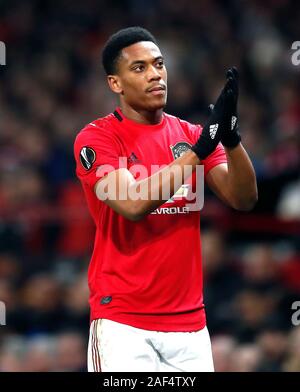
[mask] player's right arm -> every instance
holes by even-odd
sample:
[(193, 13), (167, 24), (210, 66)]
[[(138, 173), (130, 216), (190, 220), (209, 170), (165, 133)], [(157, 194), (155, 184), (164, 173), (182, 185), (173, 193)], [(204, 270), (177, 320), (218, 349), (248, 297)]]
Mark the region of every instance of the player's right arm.
[(200, 161), (196, 154), (190, 150), (175, 160), (169, 165), (158, 171), (151, 176), (137, 182), (131, 172), (125, 168), (121, 168), (111, 172), (99, 180), (95, 185), (94, 190), (97, 197), (118, 213), (130, 220), (137, 221), (143, 218), (169, 199), (181, 186), (192, 172), (183, 169), (188, 164), (193, 171)]

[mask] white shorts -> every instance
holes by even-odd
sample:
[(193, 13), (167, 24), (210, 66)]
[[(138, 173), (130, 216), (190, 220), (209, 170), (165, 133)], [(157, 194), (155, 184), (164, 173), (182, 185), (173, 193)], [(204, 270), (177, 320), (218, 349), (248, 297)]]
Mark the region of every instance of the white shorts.
[(88, 349), (88, 372), (132, 372), (213, 372), (214, 368), (212, 356), (210, 337), (206, 327), (199, 331), (193, 332), (162, 332), (146, 330), (137, 328), (124, 324), (105, 319), (98, 319), (91, 322)]

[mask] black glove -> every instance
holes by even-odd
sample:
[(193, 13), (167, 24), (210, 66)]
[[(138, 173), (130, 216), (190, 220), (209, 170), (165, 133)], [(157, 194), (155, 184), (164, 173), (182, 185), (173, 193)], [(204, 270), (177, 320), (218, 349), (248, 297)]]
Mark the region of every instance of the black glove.
[(227, 79), (228, 87), (228, 94), (230, 95), (230, 99), (228, 99), (228, 106), (227, 108), (229, 116), (229, 123), (222, 134), (221, 139), (221, 143), (226, 147), (232, 148), (237, 146), (241, 140), (240, 136), (239, 131), (237, 116), (237, 106), (239, 90), (238, 85), (238, 73), (237, 68), (233, 67), (228, 70), (226, 75)]
[(213, 152), (223, 136), (224, 132), (228, 129), (231, 119), (231, 111), (234, 105), (233, 98), (232, 82), (231, 78), (228, 78), (226, 83), (211, 112), (210, 116), (207, 122), (203, 128), (202, 132), (198, 140), (191, 148), (197, 155), (201, 161)]

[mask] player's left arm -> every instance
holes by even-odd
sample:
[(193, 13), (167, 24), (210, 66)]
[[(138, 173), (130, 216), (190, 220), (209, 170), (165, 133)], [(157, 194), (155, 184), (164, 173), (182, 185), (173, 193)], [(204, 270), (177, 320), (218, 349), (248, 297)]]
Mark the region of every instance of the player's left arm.
[(255, 172), (250, 159), (246, 151), (241, 144), (241, 138), (239, 132), (237, 108), (239, 89), (239, 76), (236, 68), (232, 67), (227, 72), (228, 98), (226, 102), (226, 108), (228, 119), (228, 124), (223, 131), (221, 138), (221, 142), (224, 146), (227, 159), (227, 164), (221, 164), (216, 166), (209, 171), (206, 178), (208, 186), (216, 193), (219, 198), (237, 210), (249, 211), (253, 208), (257, 201), (258, 196)]
[(227, 158), (227, 164), (225, 163), (220, 164), (212, 168), (207, 174), (206, 179), (207, 184), (210, 188), (220, 199), (233, 208), (238, 210), (247, 211), (251, 210), (257, 202), (258, 196), (255, 172), (250, 159), (247, 153), (240, 142), (236, 147), (232, 148), (225, 147), (225, 150)]

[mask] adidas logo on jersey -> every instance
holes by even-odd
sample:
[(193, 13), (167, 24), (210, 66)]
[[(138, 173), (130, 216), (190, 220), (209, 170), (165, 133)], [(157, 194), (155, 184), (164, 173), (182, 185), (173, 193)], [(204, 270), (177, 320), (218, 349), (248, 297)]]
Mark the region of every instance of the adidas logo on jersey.
[(211, 124), (209, 130), (211, 139), (214, 139), (218, 128), (219, 124)]
[(237, 121), (237, 117), (236, 116), (232, 116), (231, 123), (231, 130), (233, 130), (235, 126)]

